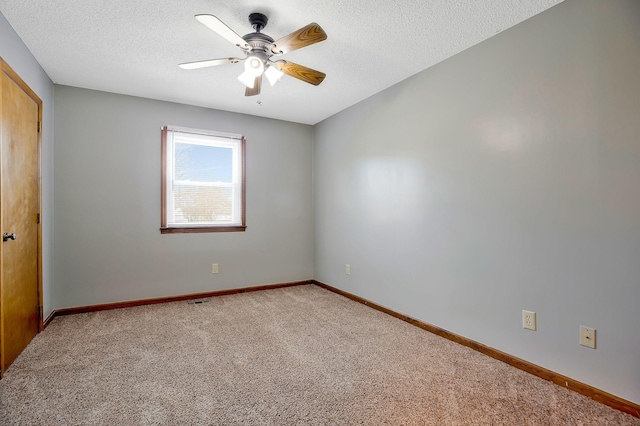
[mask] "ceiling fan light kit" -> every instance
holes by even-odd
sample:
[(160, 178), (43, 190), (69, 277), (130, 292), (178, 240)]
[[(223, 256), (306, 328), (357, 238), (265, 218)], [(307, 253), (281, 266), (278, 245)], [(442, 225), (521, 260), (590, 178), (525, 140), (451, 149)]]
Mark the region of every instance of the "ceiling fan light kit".
[(326, 40), (327, 36), (323, 29), (316, 23), (312, 23), (276, 41), (267, 35), (260, 32), (266, 26), (268, 19), (263, 13), (251, 13), (248, 19), (255, 31), (241, 37), (215, 16), (207, 14), (201, 14), (194, 16), (197, 20), (244, 51), (246, 56), (242, 58), (222, 58), (178, 64), (181, 68), (189, 70), (226, 64), (231, 64), (244, 61), (244, 70), (237, 79), (246, 86), (245, 96), (259, 95), (263, 76), (266, 76), (271, 86), (275, 85), (284, 74), (313, 85), (319, 85), (325, 78), (327, 74), (282, 59), (273, 61), (271, 57), (280, 55)]

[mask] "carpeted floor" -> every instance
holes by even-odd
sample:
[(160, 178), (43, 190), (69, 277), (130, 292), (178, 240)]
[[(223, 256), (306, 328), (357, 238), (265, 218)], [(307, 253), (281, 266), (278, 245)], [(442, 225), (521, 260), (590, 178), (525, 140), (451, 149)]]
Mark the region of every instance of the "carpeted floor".
[(199, 305), (181, 302), (60, 317), (33, 340), (0, 382), (0, 425), (270, 425), (311, 424), (431, 425), (640, 425), (640, 420), (567, 390), (314, 285), (296, 287), (217, 297)]

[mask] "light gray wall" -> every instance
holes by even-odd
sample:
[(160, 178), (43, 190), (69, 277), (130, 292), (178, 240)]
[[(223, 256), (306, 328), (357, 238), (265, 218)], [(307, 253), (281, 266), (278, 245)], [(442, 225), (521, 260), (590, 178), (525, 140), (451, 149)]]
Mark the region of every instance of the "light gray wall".
[[(569, 0), (316, 125), (314, 148), (316, 279), (640, 404), (640, 308), (640, 1)], [(579, 325), (597, 328), (597, 350), (579, 346)], [(521, 309), (537, 311), (538, 332), (521, 329)], [(351, 275), (344, 274), (347, 262), (353, 267)]]
[(43, 286), (43, 307), (45, 319), (52, 311), (53, 255), (53, 224), (54, 220), (53, 197), (53, 170), (54, 132), (53, 128), (54, 122), (53, 114), (54, 86), (52, 82), (3, 15), (0, 12), (0, 55), (40, 98), (43, 103), (42, 148), (41, 156), (42, 160), (42, 214)]
[[(60, 308), (168, 296), (311, 279), (313, 275), (313, 224), (311, 171), (312, 157), (312, 127), (308, 126), (189, 106), (57, 85), (55, 89), (56, 130), (55, 167), (55, 279), (54, 306)], [(247, 186), (247, 229), (245, 233), (160, 234), (160, 129), (161, 125), (173, 125), (242, 134), (246, 136)], [(211, 274), (211, 263), (219, 263), (219, 275)]]

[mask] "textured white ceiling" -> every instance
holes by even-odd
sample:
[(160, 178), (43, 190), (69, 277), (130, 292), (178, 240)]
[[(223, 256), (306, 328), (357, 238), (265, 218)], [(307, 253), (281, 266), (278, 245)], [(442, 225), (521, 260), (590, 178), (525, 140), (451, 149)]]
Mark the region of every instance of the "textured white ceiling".
[[(0, 10), (55, 83), (194, 105), (309, 124), (314, 124), (412, 75), (492, 36), (562, 1), (558, 0), (357, 0), (320, 1), (313, 0), (152, 0), (0, 0)], [(263, 12), (270, 20), (263, 32), (277, 39), (311, 22), (319, 23), (329, 36), (326, 41), (286, 54), (282, 58), (325, 72), (328, 76), (317, 88), (285, 75), (274, 88), (264, 82), (260, 96), (244, 97), (244, 87), (236, 78), (242, 71), (242, 63), (195, 70), (182, 70), (178, 63), (225, 57), (242, 57), (242, 51), (194, 19), (196, 13), (214, 14), (241, 35), (253, 32), (247, 18), (250, 12)]]

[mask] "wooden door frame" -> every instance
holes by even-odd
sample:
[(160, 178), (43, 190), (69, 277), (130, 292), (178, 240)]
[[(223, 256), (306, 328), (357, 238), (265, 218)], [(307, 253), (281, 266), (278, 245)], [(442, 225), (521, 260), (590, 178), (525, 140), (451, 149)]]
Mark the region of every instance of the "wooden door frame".
[[(5, 74), (19, 86), (37, 105), (38, 109), (37, 154), (37, 170), (38, 176), (37, 180), (38, 190), (37, 198), (38, 206), (37, 243), (37, 286), (38, 308), (38, 332), (43, 331), (43, 276), (42, 253), (42, 224), (43, 220), (42, 215), (42, 113), (43, 115), (42, 101), (38, 96), (0, 56), (0, 67), (3, 74)], [(2, 113), (2, 86), (0, 83), (0, 130), (3, 124), (1, 121)], [(2, 263), (3, 245), (0, 244), (0, 271), (2, 271)], [(0, 196), (0, 215), (2, 214), (2, 199)], [(0, 273), (0, 292), (2, 288), (2, 276)], [(0, 179), (2, 179), (2, 174), (0, 170)], [(0, 224), (3, 218), (0, 216)], [(0, 322), (3, 318), (0, 314)], [(5, 336), (0, 336), (1, 340)]]

